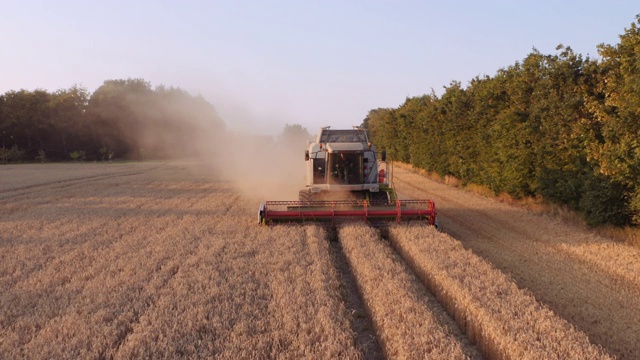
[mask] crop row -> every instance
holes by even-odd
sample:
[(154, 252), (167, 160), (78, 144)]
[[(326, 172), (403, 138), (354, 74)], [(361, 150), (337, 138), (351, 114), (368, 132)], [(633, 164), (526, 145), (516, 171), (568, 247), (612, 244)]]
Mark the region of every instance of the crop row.
[(397, 168), (394, 176), (399, 193), (409, 198), (432, 198), (438, 203), (439, 216), (445, 230), (469, 249), (512, 277), (519, 287), (531, 291), (537, 300), (549, 306), (557, 314), (588, 335), (591, 342), (603, 346), (612, 355), (622, 359), (640, 359), (640, 295), (640, 249), (595, 234), (593, 230), (549, 216), (542, 215), (431, 181), (420, 175), (402, 168)]
[(479, 354), (469, 344), (434, 298), (427, 293), (424, 288), (389, 245), (381, 241), (378, 231), (363, 224), (340, 227), (338, 231), (340, 243), (351, 267), (373, 324), (382, 349), (388, 358), (407, 358), (456, 359), (479, 358)]
[(602, 348), (592, 345), (586, 335), (576, 330), (573, 326), (540, 303), (528, 292), (518, 288), (512, 280), (483, 259), (463, 248), (462, 244), (449, 236), (438, 232), (432, 228), (420, 225), (394, 226), (389, 229), (389, 238), (391, 242), (423, 282), (438, 298), (458, 324), (487, 357), (499, 359), (603, 359), (610, 358)]

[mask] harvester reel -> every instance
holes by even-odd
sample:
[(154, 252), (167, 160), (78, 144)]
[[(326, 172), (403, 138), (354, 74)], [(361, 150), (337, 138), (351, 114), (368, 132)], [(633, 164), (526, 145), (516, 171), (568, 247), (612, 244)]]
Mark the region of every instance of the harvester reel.
[(425, 221), (434, 226), (436, 222), (436, 213), (435, 204), (430, 200), (397, 200), (391, 204), (385, 201), (377, 203), (364, 200), (327, 200), (323, 201), (269, 201), (262, 203), (259, 212), (259, 222), (269, 224), (276, 222), (322, 222), (334, 225), (338, 222), (353, 221), (363, 221), (373, 223), (383, 223), (409, 221)]

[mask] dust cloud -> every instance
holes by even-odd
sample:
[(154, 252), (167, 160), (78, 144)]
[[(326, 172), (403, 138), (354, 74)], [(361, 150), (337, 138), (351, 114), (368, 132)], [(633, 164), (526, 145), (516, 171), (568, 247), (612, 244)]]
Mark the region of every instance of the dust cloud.
[(232, 181), (244, 197), (261, 202), (267, 200), (298, 200), (298, 191), (304, 188), (305, 180), (305, 170), (304, 151), (307, 146), (307, 139), (302, 138), (295, 140), (285, 138), (281, 136), (275, 138), (268, 136), (240, 134), (227, 134), (214, 149), (214, 153), (210, 159), (217, 175), (226, 181)]
[[(242, 113), (233, 114), (232, 119), (223, 119), (218, 113), (215, 107), (200, 96), (194, 97), (183, 91), (174, 89), (167, 90), (161, 89), (156, 91), (157, 95), (152, 106), (147, 101), (129, 105), (132, 112), (138, 119), (151, 119), (147, 121), (141, 121), (140, 131), (133, 133), (135, 139), (131, 141), (136, 149), (144, 149), (145, 154), (141, 154), (140, 158), (153, 159), (154, 154), (157, 158), (179, 161), (194, 161), (205, 166), (212, 177), (233, 183), (243, 196), (255, 201), (276, 200), (298, 200), (298, 191), (304, 188), (305, 178), (304, 152), (311, 137), (307, 129), (297, 124), (292, 125), (286, 124), (277, 136), (255, 134), (245, 130), (230, 130), (227, 125), (228, 121), (233, 121), (236, 126), (248, 120)], [(262, 119), (262, 123), (271, 122), (267, 117), (249, 113), (251, 120)]]

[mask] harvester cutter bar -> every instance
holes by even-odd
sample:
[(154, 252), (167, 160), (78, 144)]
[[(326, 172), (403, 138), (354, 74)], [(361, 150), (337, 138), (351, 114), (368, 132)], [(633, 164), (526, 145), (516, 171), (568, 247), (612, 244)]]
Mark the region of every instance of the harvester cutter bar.
[(397, 200), (391, 203), (362, 200), (342, 200), (338, 201), (268, 201), (260, 205), (260, 222), (268, 223), (283, 221), (331, 221), (332, 225), (337, 221), (361, 219), (365, 221), (387, 221), (418, 220), (427, 221), (432, 225), (436, 225), (436, 211), (434, 202), (430, 200)]

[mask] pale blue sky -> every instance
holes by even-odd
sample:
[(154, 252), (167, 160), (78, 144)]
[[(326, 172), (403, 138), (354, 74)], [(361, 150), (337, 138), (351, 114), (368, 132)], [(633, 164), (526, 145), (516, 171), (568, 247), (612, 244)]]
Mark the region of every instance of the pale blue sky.
[(256, 133), (277, 134), (286, 123), (300, 123), (314, 133), (321, 126), (343, 127), (360, 124), (371, 108), (400, 106), (406, 98), (435, 91), (439, 94), (454, 79), (464, 84), (477, 75), (493, 75), (498, 70), (524, 58), (535, 47), (544, 54), (555, 53), (555, 46), (561, 43), (584, 55), (597, 56), (596, 46), (601, 43), (614, 44), (640, 11), (640, 2), (634, 1), (368, 1), (0, 1), (0, 91), (41, 88), (51, 91), (80, 84), (92, 92), (106, 79), (143, 78), (153, 84), (180, 87), (193, 94), (200, 94), (213, 104), (231, 129), (253, 129)]

